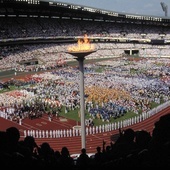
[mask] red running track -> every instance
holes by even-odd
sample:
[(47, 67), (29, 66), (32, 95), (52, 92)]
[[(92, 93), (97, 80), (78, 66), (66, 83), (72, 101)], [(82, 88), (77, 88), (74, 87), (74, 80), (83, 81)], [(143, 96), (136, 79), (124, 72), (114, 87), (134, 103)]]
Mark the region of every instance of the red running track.
[[(0, 130), (2, 131), (6, 130), (6, 128), (13, 126), (18, 128), (20, 132), (21, 136), (21, 141), (23, 138), (23, 131), (26, 130), (32, 130), (30, 129), (39, 130), (56, 130), (61, 129), (66, 130), (71, 128), (71, 129), (78, 123), (73, 120), (63, 119), (62, 117), (56, 118), (58, 119), (55, 118), (50, 122), (47, 115), (45, 115), (41, 118), (31, 120), (27, 118), (27, 119), (23, 120), (22, 125), (19, 125), (18, 123), (8, 120), (1, 118), (0, 119)], [(77, 154), (81, 152), (81, 136), (76, 136), (72, 137), (52, 138), (35, 138), (36, 144), (40, 145), (44, 142), (48, 142), (53, 149), (56, 150), (61, 151), (62, 147), (65, 146), (69, 149), (71, 155), (72, 154)], [(96, 152), (96, 148), (97, 146), (101, 146), (102, 148), (102, 143), (104, 139), (106, 141), (106, 145), (110, 145), (111, 140), (111, 136), (115, 136), (118, 135), (119, 131), (117, 130), (107, 132), (89, 135), (86, 136), (86, 147), (87, 153), (94, 153)], [(152, 134), (152, 131), (154, 127), (154, 123), (160, 118), (160, 116), (167, 114), (170, 110), (170, 107), (169, 107), (154, 115), (139, 123), (129, 126), (123, 129), (130, 128), (131, 128), (136, 131), (139, 130), (146, 130)]]

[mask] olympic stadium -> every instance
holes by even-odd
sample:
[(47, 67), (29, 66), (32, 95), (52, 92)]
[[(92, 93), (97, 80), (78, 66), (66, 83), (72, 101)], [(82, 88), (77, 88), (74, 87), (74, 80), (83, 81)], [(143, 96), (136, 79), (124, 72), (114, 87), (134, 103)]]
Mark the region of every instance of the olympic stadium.
[[(168, 122), (161, 118), (169, 115), (170, 83), (170, 17), (151, 16), (122, 13), (73, 4), (42, 0), (0, 0), (0, 104), (0, 121), (1, 155), (8, 153), (10, 154), (2, 159), (6, 167), (21, 166), (57, 168), (86, 169), (122, 167), (155, 167), (170, 166), (167, 157), (162, 157), (169, 146), (168, 129)], [(86, 51), (93, 47), (94, 51), (85, 57), (84, 69), (85, 115), (85, 120), (79, 119), (83, 116), (79, 111), (81, 107), (81, 97), (79, 91), (79, 66), (74, 56), (68, 53), (69, 47), (76, 49), (78, 54), (84, 47)], [(124, 137), (132, 134), (134, 143), (124, 145)], [(83, 133), (81, 124), (85, 123), (85, 149), (81, 145)], [(80, 154), (87, 154), (89, 159), (80, 161)], [(103, 153), (104, 157), (97, 160), (96, 152)], [(20, 146), (15, 148), (12, 139), (16, 139)], [(73, 160), (61, 159), (64, 153)], [(137, 143), (143, 132), (143, 143)], [(163, 148), (162, 152), (156, 149), (159, 145)], [(32, 148), (29, 153), (22, 148)], [(155, 153), (154, 159), (149, 158)], [(68, 118), (76, 116), (75, 120)], [(163, 134), (163, 130), (168, 131)], [(159, 140), (159, 144), (154, 141)], [(30, 159), (25, 159), (28, 155)], [(134, 116), (129, 117), (130, 113)]]

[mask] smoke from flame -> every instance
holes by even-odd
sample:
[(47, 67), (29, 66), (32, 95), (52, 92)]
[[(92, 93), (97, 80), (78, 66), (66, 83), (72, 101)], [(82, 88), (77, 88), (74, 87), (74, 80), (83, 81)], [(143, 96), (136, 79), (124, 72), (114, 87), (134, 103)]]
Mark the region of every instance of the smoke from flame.
[(90, 42), (86, 34), (85, 34), (83, 39), (78, 39), (77, 45), (71, 46), (67, 49), (69, 50), (67, 51), (72, 52), (87, 51), (91, 51), (94, 50), (94, 45), (90, 44)]

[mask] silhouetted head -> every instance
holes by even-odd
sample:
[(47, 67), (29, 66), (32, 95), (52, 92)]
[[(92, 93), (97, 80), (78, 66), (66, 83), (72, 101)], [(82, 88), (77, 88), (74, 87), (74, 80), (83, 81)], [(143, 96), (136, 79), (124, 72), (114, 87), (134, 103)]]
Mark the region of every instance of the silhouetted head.
[(151, 139), (151, 137), (150, 133), (145, 130), (139, 130), (141, 131), (136, 131), (135, 140), (136, 144), (140, 147), (147, 147), (147, 146), (149, 143)]
[(7, 136), (8, 138), (8, 142), (12, 143), (15, 144), (13, 143), (18, 143), (18, 142), (20, 138), (20, 134), (19, 130), (15, 127), (10, 127), (6, 129)]
[(64, 155), (68, 156), (69, 155), (69, 151), (67, 147), (62, 147), (61, 154)]
[(160, 140), (161, 141), (165, 140), (168, 141), (166, 140), (170, 141), (170, 113), (165, 115), (164, 115), (160, 117), (160, 118), (155, 124), (155, 126), (153, 130), (152, 135), (153, 137)]
[(36, 145), (35, 140), (33, 136), (26, 136), (24, 140), (24, 146), (28, 147), (32, 152), (34, 148), (38, 146)]
[(81, 151), (84, 155), (86, 153), (86, 149), (84, 148), (83, 147)]
[(97, 152), (100, 152), (101, 151), (101, 147), (99, 146), (96, 148)]
[(135, 131), (133, 129), (129, 128), (125, 130), (123, 136), (126, 141), (133, 141), (135, 137)]

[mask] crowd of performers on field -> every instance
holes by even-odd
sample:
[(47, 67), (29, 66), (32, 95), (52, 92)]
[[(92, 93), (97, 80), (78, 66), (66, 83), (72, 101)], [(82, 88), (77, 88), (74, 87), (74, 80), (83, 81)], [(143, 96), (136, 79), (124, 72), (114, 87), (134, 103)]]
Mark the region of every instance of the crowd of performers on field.
[[(109, 122), (111, 117), (116, 118), (125, 115), (128, 111), (132, 111), (138, 114), (149, 111), (151, 108), (151, 103), (154, 102), (158, 104), (169, 100), (170, 96), (169, 88), (168, 71), (165, 67), (161, 67), (160, 71), (157, 70), (157, 76), (155, 76), (154, 64), (149, 63), (153, 71), (153, 73), (148, 67), (148, 72), (139, 72), (134, 74), (130, 74), (127, 68), (132, 66), (129, 66), (110, 67), (110, 69), (103, 69), (102, 73), (95, 72), (96, 68), (101, 67), (97, 64), (88, 64), (85, 68), (84, 83), (85, 81), (85, 108), (91, 116), (93, 120), (97, 118)], [(80, 109), (79, 78), (79, 68), (64, 67), (56, 70), (45, 72), (46, 73), (37, 74), (21, 79), (12, 79), (8, 81), (8, 86), (17, 85), (19, 89), (12, 91), (0, 94), (0, 116), (12, 120), (19, 121), (27, 117), (31, 119), (42, 117), (43, 114), (48, 114), (50, 122), (53, 116), (59, 116), (62, 109), (64, 107), (66, 115), (71, 110)], [(167, 78), (162, 79), (160, 75), (164, 74)], [(138, 62), (138, 66), (138, 70), (142, 64)], [(121, 69), (121, 73), (116, 69)]]

